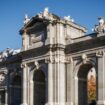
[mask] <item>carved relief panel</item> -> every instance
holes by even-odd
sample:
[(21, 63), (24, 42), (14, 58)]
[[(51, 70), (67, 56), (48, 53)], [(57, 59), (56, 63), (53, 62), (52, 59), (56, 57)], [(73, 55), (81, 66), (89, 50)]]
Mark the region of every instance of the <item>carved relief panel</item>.
[(31, 44), (39, 42), (43, 40), (44, 36), (44, 31), (40, 31), (42, 32), (36, 32), (35, 34), (31, 34)]
[[(30, 31), (29, 43), (31, 47), (31, 45), (34, 45), (35, 43), (42, 42), (43, 43), (45, 40), (46, 39), (47, 33), (46, 33), (46, 26), (43, 24), (42, 23), (38, 23), (38, 25), (34, 25), (33, 28)], [(36, 23), (37, 24), (37, 23)]]

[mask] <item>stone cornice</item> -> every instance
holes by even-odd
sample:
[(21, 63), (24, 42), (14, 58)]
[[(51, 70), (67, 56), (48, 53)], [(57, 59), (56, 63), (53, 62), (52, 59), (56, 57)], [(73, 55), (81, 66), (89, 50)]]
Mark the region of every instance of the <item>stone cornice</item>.
[(0, 61), (0, 66), (4, 66), (15, 63), (21, 63), (22, 60), (21, 53), (19, 53), (17, 54), (12, 56), (7, 58), (7, 59), (1, 62)]
[(64, 51), (65, 47), (64, 45), (58, 44), (51, 44), (47, 45), (40, 47), (30, 49), (26, 50), (24, 50), (20, 53), (22, 53), (22, 58), (27, 57), (30, 55), (30, 52), (32, 57), (37, 56), (41, 56), (46, 54), (49, 53), (50, 49), (51, 51), (55, 51), (59, 49), (59, 51), (62, 50), (60, 51)]
[(81, 51), (88, 50), (93, 48), (97, 48), (100, 47), (105, 46), (105, 36), (99, 36), (101, 37), (97, 37), (89, 40), (82, 41), (75, 43), (70, 44), (66, 46), (65, 52), (66, 54), (73, 53)]

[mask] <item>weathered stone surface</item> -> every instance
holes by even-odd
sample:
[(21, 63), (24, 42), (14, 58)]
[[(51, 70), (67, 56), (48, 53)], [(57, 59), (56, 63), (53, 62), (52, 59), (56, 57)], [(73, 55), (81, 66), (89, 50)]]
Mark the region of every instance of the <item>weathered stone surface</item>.
[(22, 36), (22, 47), (21, 52), (16, 53), (9, 56), (5, 56), (5, 59), (2, 60), (2, 53), (0, 53), (0, 103), (7, 105), (64, 105), (84, 105), (88, 104), (87, 95), (87, 75), (90, 69), (93, 67), (95, 68), (97, 77), (96, 80), (97, 91), (96, 93), (98, 98), (96, 100), (98, 105), (105, 105), (105, 48), (105, 37), (104, 33), (93, 33), (85, 36), (86, 28), (83, 27), (77, 24), (72, 21), (69, 21), (64, 19), (60, 19), (60, 17), (54, 14), (49, 13), (48, 8), (47, 8), (42, 12), (30, 19), (26, 18), (24, 27), (19, 31)]

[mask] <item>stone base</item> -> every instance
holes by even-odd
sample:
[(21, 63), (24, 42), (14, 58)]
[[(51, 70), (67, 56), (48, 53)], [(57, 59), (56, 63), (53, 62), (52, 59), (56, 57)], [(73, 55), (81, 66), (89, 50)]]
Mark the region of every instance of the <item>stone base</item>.
[(99, 100), (101, 101), (97, 101), (97, 105), (105, 105), (105, 100)]
[(20, 105), (27, 105), (27, 103), (23, 103)]
[[(68, 105), (64, 102), (58, 102), (60, 103), (54, 102), (50, 102), (45, 104), (46, 105)], [(69, 105), (71, 105), (70, 103)]]
[(73, 105), (73, 102), (67, 102), (66, 105)]

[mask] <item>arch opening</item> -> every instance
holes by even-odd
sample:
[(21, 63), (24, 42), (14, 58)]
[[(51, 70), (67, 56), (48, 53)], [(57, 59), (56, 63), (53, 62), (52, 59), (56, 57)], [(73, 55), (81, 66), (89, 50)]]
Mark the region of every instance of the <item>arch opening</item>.
[(42, 70), (36, 70), (34, 73), (33, 82), (34, 80), (34, 97), (33, 95), (34, 99), (33, 102), (34, 100), (34, 105), (45, 105), (46, 96), (46, 92), (45, 89), (46, 91), (45, 87), (46, 89), (45, 75)]
[(14, 105), (20, 105), (21, 103), (21, 76), (17, 75), (13, 78), (12, 85), (12, 92), (11, 90), (12, 97), (11, 102), (12, 100), (11, 104)]
[[(78, 105), (92, 105), (90, 104), (95, 105), (96, 105), (96, 71), (94, 67), (92, 66), (94, 65), (88, 64), (83, 64), (85, 65), (81, 65), (78, 72), (77, 77), (78, 75)], [(93, 83), (93, 82), (95, 83), (90, 85), (90, 83)], [(91, 95), (92, 92), (93, 95)], [(94, 70), (94, 74), (93, 72)], [(92, 89), (91, 87), (92, 85)]]

